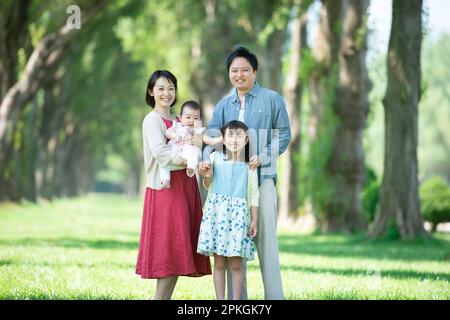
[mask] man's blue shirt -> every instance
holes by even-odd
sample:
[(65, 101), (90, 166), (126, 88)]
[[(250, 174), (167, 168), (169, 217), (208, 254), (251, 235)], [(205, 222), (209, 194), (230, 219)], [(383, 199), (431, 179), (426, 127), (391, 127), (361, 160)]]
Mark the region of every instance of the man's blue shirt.
[[(277, 171), (277, 158), (286, 150), (291, 138), (290, 122), (284, 101), (281, 95), (274, 91), (260, 86), (256, 81), (253, 87), (245, 96), (245, 100), (244, 123), (249, 127), (250, 157), (257, 153), (262, 164), (258, 169), (258, 175), (260, 185), (263, 179), (272, 178), (276, 183)], [(220, 135), (220, 130), (224, 125), (230, 121), (239, 119), (240, 100), (236, 88), (232, 94), (221, 99), (217, 104), (214, 111), (212, 119), (208, 127), (208, 135), (216, 137)], [(203, 160), (209, 159), (209, 154), (213, 151), (213, 147), (207, 146), (203, 152)]]

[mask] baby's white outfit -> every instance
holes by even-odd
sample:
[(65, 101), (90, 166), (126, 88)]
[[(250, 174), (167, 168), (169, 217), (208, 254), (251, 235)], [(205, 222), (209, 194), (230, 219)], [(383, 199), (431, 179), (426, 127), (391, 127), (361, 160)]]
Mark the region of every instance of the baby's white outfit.
[[(194, 145), (186, 144), (179, 144), (174, 140), (170, 140), (167, 144), (167, 148), (174, 149), (179, 153), (181, 158), (185, 159), (187, 162), (187, 169), (192, 169), (193, 174), (188, 176), (194, 176), (197, 169), (202, 156), (202, 152), (200, 148)], [(201, 135), (205, 132), (206, 128), (204, 127), (199, 127), (192, 129), (183, 125), (181, 122), (173, 121), (172, 127), (176, 130), (176, 134), (182, 137), (189, 133), (194, 133), (194, 138), (196, 134), (197, 135)], [(170, 181), (170, 169), (163, 167), (160, 170), (160, 178), (161, 182), (166, 181)]]

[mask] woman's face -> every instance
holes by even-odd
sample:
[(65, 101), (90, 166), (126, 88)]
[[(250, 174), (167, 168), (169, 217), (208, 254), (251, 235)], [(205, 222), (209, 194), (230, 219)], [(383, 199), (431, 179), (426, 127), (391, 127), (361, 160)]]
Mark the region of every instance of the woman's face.
[(242, 151), (245, 147), (248, 141), (247, 131), (237, 128), (239, 129), (226, 129), (224, 137), (224, 143), (227, 149), (232, 152), (234, 153), (238, 153)]
[(246, 93), (246, 92), (250, 91), (253, 86), (254, 82), (256, 78), (256, 71), (254, 71), (251, 65), (248, 60), (242, 57), (236, 57), (232, 62), (229, 69), (229, 78), (232, 84), (238, 91)]
[(156, 80), (153, 90), (149, 89), (148, 91), (150, 95), (154, 97), (155, 101), (155, 106), (166, 108), (170, 108), (176, 97), (176, 92), (174, 84), (170, 82), (167, 78), (161, 77)]

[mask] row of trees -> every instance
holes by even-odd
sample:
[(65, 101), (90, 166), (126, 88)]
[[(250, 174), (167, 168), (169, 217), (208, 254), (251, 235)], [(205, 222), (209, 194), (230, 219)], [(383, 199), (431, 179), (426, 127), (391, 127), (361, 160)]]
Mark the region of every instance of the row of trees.
[[(366, 229), (367, 223), (362, 212), (361, 193), (365, 179), (365, 164), (363, 142), (363, 134), (369, 109), (368, 95), (372, 85), (366, 68), (367, 34), (367, 10), (370, 2), (345, 0), (329, 1), (323, 0), (318, 30), (315, 35), (311, 57), (312, 65), (305, 78), (308, 83), (310, 107), (309, 127), (310, 149), (308, 164), (310, 192), (313, 207), (322, 229), (327, 232), (343, 231), (352, 232)], [(418, 115), (421, 86), (422, 1), (397, 1), (393, 0), (392, 25), (388, 53), (388, 87), (383, 102), (385, 109), (385, 147), (384, 172), (378, 213), (371, 229), (371, 236), (376, 237), (384, 235), (390, 227), (396, 228), (402, 238), (412, 238), (426, 233), (420, 211), (418, 196), (418, 167), (417, 163)], [(283, 190), (286, 194), (281, 203), (286, 213), (296, 206), (298, 194), (294, 191), (299, 184), (295, 166), (286, 166)], [(290, 148), (286, 162), (295, 164), (295, 157), (290, 155), (300, 151), (295, 139)], [(288, 98), (288, 105), (292, 116), (299, 104)], [(298, 52), (308, 59), (307, 51), (297, 47)], [(301, 37), (302, 27), (295, 30)], [(293, 129), (298, 130), (296, 122)]]
[[(364, 155), (363, 135), (369, 110), (368, 95), (372, 85), (366, 70), (368, 0), (321, 0), (320, 22), (310, 49), (307, 44), (307, 12), (314, 0), (159, 1), (78, 1), (81, 8), (81, 30), (71, 30), (66, 25), (68, 1), (53, 2), (4, 1), (0, 6), (0, 68), (1, 80), (0, 133), (0, 200), (19, 201), (24, 198), (35, 202), (38, 197), (71, 196), (91, 190), (99, 170), (107, 166), (111, 155), (120, 156), (128, 192), (139, 193), (141, 161), (139, 124), (148, 110), (142, 107), (143, 91), (149, 72), (163, 68), (173, 70), (180, 80), (180, 98), (195, 98), (204, 106), (207, 123), (215, 103), (230, 89), (224, 64), (225, 57), (236, 44), (244, 44), (257, 53), (261, 64), (258, 82), (284, 94), (292, 126), (293, 139), (283, 159), (280, 180), (280, 214), (283, 220), (296, 213), (301, 205), (310, 202), (324, 232), (352, 232), (368, 228), (361, 206), (361, 192), (365, 181), (366, 163)], [(382, 236), (390, 225), (394, 225), (405, 239), (424, 234), (417, 193), (417, 109), (420, 97), (420, 58), (422, 35), (422, 0), (394, 0), (392, 26), (388, 57), (388, 88), (384, 100), (386, 115), (386, 150), (380, 208), (372, 232), (373, 236)], [(304, 116), (308, 116), (307, 127), (302, 126)]]
[[(2, 200), (18, 201), (24, 199), (35, 201), (37, 197), (71, 196), (91, 190), (94, 175), (105, 161), (104, 156), (110, 149), (119, 149), (125, 145), (129, 150), (128, 141), (135, 138), (125, 134), (132, 118), (127, 114), (129, 110), (119, 108), (120, 104), (128, 106), (128, 101), (136, 96), (136, 88), (132, 72), (138, 68), (126, 55), (112, 30), (118, 17), (126, 13), (136, 12), (137, 8), (131, 4), (113, 6), (105, 1), (82, 1), (81, 30), (73, 30), (68, 27), (66, 9), (71, 4), (64, 2), (53, 3), (42, 1), (6, 1), (1, 4), (1, 58), (2, 90), (0, 112), (0, 194)], [(134, 158), (130, 158), (129, 167), (136, 168), (137, 164)], [(130, 172), (139, 177), (135, 169)]]

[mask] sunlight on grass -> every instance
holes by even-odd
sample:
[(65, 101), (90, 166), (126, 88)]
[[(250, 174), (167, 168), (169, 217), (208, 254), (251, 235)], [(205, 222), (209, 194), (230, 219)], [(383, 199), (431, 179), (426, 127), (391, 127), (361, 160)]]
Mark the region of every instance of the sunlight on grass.
[[(49, 203), (15, 205), (10, 203), (0, 205), (0, 299), (149, 299), (154, 293), (155, 280), (143, 280), (134, 273), (140, 230), (142, 200), (102, 194), (93, 194), (80, 198), (59, 200)], [(322, 235), (299, 236), (293, 231), (284, 230), (279, 232), (280, 256), (284, 290), (287, 299), (450, 299), (450, 293), (450, 235), (440, 234), (433, 239), (407, 242), (367, 241), (364, 236)], [(211, 275), (199, 278), (180, 277), (173, 299), (214, 299), (215, 295)], [(264, 299), (264, 291), (259, 269), (258, 259), (248, 263), (248, 291), (250, 299)]]

